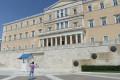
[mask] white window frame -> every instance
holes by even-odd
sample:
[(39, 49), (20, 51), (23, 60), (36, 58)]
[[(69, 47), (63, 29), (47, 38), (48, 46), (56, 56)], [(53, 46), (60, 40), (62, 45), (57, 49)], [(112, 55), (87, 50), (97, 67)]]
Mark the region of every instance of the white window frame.
[(93, 26), (94, 28), (94, 19), (92, 19), (88, 20), (89, 29), (90, 28), (91, 28), (93, 27), (90, 27), (90, 21), (93, 20)]
[(48, 31), (52, 31), (52, 27), (48, 27)]
[(15, 23), (15, 29), (19, 28), (18, 27), (17, 23), (16, 25)]
[(36, 24), (36, 20), (34, 18), (33, 20), (33, 25), (35, 25)]
[(120, 40), (120, 33), (117, 35), (119, 40)]
[(114, 1), (112, 0), (113, 6), (115, 6), (119, 5), (119, 4), (118, 0), (117, 1), (117, 5), (114, 5)]
[(103, 41), (105, 41), (104, 37), (106, 36), (108, 37), (108, 40), (106, 41), (109, 41), (109, 37), (106, 35), (104, 36), (103, 37)]
[[(87, 7), (88, 12), (91, 12), (92, 12), (92, 5), (88, 5)], [(91, 6), (91, 11), (89, 11), (89, 10), (88, 6)]]
[(41, 24), (43, 21), (42, 17), (39, 18)]
[[(105, 7), (105, 5), (103, 1), (99, 3), (100, 8), (101, 9), (102, 9), (106, 8)], [(101, 8), (101, 5), (100, 4), (103, 3), (104, 7), (104, 8)]]
[(23, 23), (21, 21), (21, 29), (23, 27)]
[(12, 24), (10, 27), (10, 30), (12, 30)]
[[(90, 39), (91, 44), (92, 43), (96, 42), (95, 41), (95, 37), (92, 37)], [(94, 42), (91, 41), (92, 38), (94, 39)]]
[(40, 34), (42, 31), (42, 29), (37, 30), (39, 31)]
[(29, 21), (26, 21), (26, 26), (29, 26)]
[(17, 36), (17, 35), (15, 33), (14, 38), (15, 41)]
[[(73, 14), (76, 15), (77, 13), (77, 8), (73, 8)], [(74, 13), (74, 9), (76, 9), (76, 13)]]
[[(118, 24), (116, 20), (116, 16), (118, 15), (114, 15), (116, 25), (117, 24)], [(120, 14), (118, 14), (119, 15), (120, 17)], [(120, 22), (119, 21), (119, 23), (120, 23)]]
[(26, 46), (25, 44), (24, 49), (27, 49), (27, 45)]
[(22, 39), (22, 33), (19, 34), (19, 39)]
[[(32, 32), (31, 38), (32, 37), (36, 37), (35, 36), (35, 31), (30, 31)], [(34, 32), (34, 36), (33, 36), (33, 32)]]
[(28, 38), (28, 32), (25, 32), (25, 38)]
[(9, 41), (11, 41), (12, 40), (12, 36), (10, 35), (9, 37)]
[(7, 37), (5, 35), (4, 40), (5, 43), (7, 38)]
[(106, 24), (107, 26), (107, 17), (102, 17), (101, 18), (101, 25), (103, 26), (105, 26), (105, 25), (103, 25), (102, 20), (104, 18), (106, 19)]
[[(73, 23), (73, 27), (78, 27), (78, 22), (74, 22)], [(74, 25), (76, 23), (77, 23), (77, 26)]]
[(32, 49), (34, 49), (34, 45), (32, 43), (31, 48)]

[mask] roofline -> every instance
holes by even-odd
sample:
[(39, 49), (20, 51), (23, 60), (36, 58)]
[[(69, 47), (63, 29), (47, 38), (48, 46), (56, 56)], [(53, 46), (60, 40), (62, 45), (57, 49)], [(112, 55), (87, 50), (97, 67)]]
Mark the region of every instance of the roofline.
[(89, 0), (91, 1), (86, 1), (82, 3), (85, 4), (91, 2), (96, 1), (98, 0)]
[(53, 4), (47, 8), (44, 9), (44, 11), (45, 11), (52, 7), (58, 3), (62, 1), (57, 1), (57, 2)]
[[(60, 6), (52, 8), (50, 7), (52, 7), (58, 3), (61, 2), (67, 2), (65, 1), (59, 0), (59, 1), (49, 7), (44, 9), (44, 11), (46, 11), (50, 9), (51, 8), (52, 9), (60, 7), (62, 7)], [(71, 3), (67, 3), (69, 4), (61, 5), (63, 6), (74, 3), (75, 3), (77, 2), (73, 2)], [(73, 1), (77, 1), (77, 0), (70, 0)], [(78, 1), (82, 1), (83, 0), (79, 0)]]
[(44, 15), (44, 12), (39, 14), (34, 15), (24, 18), (22, 18), (18, 20), (7, 23), (3, 24), (3, 26), (7, 26), (7, 25), (15, 23), (21, 21), (32, 18), (39, 16)]

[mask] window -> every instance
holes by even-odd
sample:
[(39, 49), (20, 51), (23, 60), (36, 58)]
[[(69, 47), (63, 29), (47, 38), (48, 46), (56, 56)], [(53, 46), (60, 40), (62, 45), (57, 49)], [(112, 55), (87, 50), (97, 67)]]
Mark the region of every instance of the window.
[(104, 3), (102, 1), (100, 4), (100, 8), (103, 9), (104, 7)]
[(113, 0), (113, 4), (114, 6), (118, 5), (118, 1), (117, 0)]
[(92, 10), (92, 9), (91, 5), (88, 5), (88, 11), (91, 12)]
[(61, 17), (63, 17), (63, 9), (61, 9)]
[(16, 40), (16, 33), (14, 36), (14, 40)]
[(25, 38), (28, 38), (28, 32), (25, 32)]
[(104, 41), (108, 41), (108, 36), (104, 36)]
[(53, 19), (52, 18), (51, 14), (50, 16), (49, 14), (49, 20)]
[(10, 47), (6, 48), (9, 50), (7, 51), (10, 51)]
[(101, 21), (102, 25), (106, 25), (106, 17), (102, 17), (104, 18), (101, 18)]
[(26, 26), (30, 25), (29, 24), (28, 20), (27, 22), (26, 20)]
[(34, 47), (34, 45), (31, 45), (32, 50)]
[(6, 30), (7, 32), (7, 28), (6, 26)]
[(76, 27), (78, 26), (78, 22), (74, 22), (73, 24), (75, 28)]
[(74, 15), (75, 14), (77, 14), (77, 9), (75, 7), (73, 10)]
[(27, 49), (27, 45), (25, 45), (25, 49)]
[(65, 28), (68, 28), (68, 21), (65, 21)]
[(90, 42), (94, 42), (94, 37), (92, 37), (91, 39), (90, 37)]
[(11, 34), (9, 37), (9, 41), (11, 41)]
[(17, 23), (15, 26), (15, 29), (17, 29)]
[(89, 27), (93, 27), (93, 20), (89, 20)]
[(50, 27), (49, 26), (48, 31), (52, 31), (52, 28)]
[(35, 20), (33, 20), (33, 25), (35, 25)]
[(59, 9), (56, 14), (57, 14), (57, 18), (59, 18)]
[(19, 51), (21, 48), (21, 46), (19, 46)]
[(12, 30), (12, 26), (10, 26), (10, 30)]
[(66, 7), (65, 12), (65, 16), (68, 16), (68, 9)]
[(42, 23), (42, 18), (40, 18), (40, 23)]
[(118, 34), (118, 38), (120, 41), (120, 34)]
[(42, 29), (39, 29), (39, 33), (43, 32), (42, 31)]
[(56, 30), (59, 30), (59, 23), (57, 23), (56, 26)]
[(20, 39), (22, 39), (22, 33), (19, 34)]
[(116, 15), (115, 18), (116, 23), (120, 23), (120, 15)]
[(65, 28), (64, 27), (64, 26), (63, 22), (59, 23), (61, 24), (61, 29)]
[(23, 23), (21, 23), (21, 29), (23, 27)]
[(3, 51), (5, 51), (5, 48), (3, 48)]
[(32, 31), (32, 37), (36, 36), (35, 35), (35, 31)]
[(15, 51), (15, 47), (13, 47), (13, 51)]
[(6, 42), (6, 35), (4, 38), (4, 42)]

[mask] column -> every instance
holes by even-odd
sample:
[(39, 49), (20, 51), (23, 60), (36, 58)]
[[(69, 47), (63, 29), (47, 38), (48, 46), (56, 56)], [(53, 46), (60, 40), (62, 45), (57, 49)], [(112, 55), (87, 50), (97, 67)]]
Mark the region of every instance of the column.
[(39, 47), (41, 47), (41, 40), (39, 40), (38, 48)]
[(43, 48), (44, 46), (44, 38), (43, 40)]
[(81, 43), (85, 42), (84, 41), (84, 36), (85, 35), (81, 34)]
[(60, 36), (60, 45), (62, 45), (62, 36)]
[(70, 44), (72, 44), (72, 35), (70, 35)]
[(78, 42), (78, 34), (75, 35), (76, 41), (76, 45)]
[(65, 45), (67, 45), (67, 36), (65, 36)]
[(48, 37), (46, 40), (46, 47), (48, 47)]
[(57, 46), (57, 37), (55, 37), (55, 46)]
[(51, 38), (51, 46), (53, 46), (53, 38)]

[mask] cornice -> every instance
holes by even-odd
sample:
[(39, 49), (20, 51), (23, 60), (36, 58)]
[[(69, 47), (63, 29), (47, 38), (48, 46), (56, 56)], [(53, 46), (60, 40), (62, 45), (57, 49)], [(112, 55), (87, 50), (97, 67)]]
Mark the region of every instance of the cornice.
[(85, 31), (83, 27), (81, 25), (80, 27), (72, 28), (68, 28), (59, 30), (47, 32), (39, 33), (39, 37), (50, 36), (48, 35), (53, 35), (56, 34), (54, 35), (58, 34), (71, 32), (81, 31), (84, 35), (85, 33)]
[(39, 13), (41, 14), (38, 14), (24, 18), (14, 21), (13, 21), (9, 23), (4, 24), (3, 26), (5, 26), (15, 23), (25, 20), (30, 19), (35, 17), (44, 15), (44, 13)]

